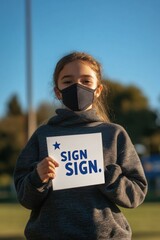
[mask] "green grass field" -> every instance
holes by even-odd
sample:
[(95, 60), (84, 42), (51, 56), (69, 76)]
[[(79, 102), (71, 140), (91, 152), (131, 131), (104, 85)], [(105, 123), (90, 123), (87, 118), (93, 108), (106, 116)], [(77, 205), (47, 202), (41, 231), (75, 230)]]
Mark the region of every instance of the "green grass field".
[[(139, 207), (135, 209), (121, 209), (128, 220), (131, 226), (133, 233), (133, 240), (160, 240), (160, 207), (160, 203), (145, 203)], [(0, 204), (0, 240), (21, 240), (25, 239), (23, 234), (24, 228), (30, 213), (29, 211), (23, 208), (18, 204)]]

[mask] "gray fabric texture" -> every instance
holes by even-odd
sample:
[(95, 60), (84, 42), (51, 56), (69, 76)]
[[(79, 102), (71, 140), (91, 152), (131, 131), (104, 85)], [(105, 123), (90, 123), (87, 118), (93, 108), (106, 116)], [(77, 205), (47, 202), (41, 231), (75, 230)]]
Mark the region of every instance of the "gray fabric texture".
[[(140, 205), (144, 201), (147, 191), (147, 183), (141, 163), (139, 158), (129, 137), (124, 128), (117, 124), (101, 122), (94, 110), (85, 111), (78, 114), (66, 109), (58, 109), (55, 116), (48, 121), (48, 123), (39, 127), (32, 136), (18, 157), (14, 173), (14, 177), (15, 185), (19, 202), (26, 208), (31, 209), (31, 214), (25, 229), (25, 235), (27, 240), (99, 240), (114, 239), (127, 240), (131, 239), (132, 232), (128, 222), (118, 207), (130, 208), (134, 208)], [(77, 134), (98, 133), (102, 133), (105, 174), (105, 184), (54, 191), (51, 186), (51, 181), (44, 185), (40, 179), (36, 169), (37, 163), (47, 156), (47, 150), (46, 137), (53, 136), (59, 136)]]

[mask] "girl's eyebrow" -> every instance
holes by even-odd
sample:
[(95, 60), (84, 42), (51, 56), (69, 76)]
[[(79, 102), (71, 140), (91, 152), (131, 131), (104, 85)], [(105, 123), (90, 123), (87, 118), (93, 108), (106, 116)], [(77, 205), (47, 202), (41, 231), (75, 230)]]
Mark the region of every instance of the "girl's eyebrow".
[(93, 78), (94, 77), (88, 74), (83, 74), (85, 75), (81, 75), (81, 77)]
[(74, 76), (72, 75), (65, 75), (60, 79), (63, 80), (65, 78), (69, 78)]
[[(65, 75), (60, 79), (63, 80), (65, 78), (71, 78), (75, 76), (72, 75)], [(84, 74), (79, 77), (83, 77), (94, 78), (92, 76), (87, 74)]]

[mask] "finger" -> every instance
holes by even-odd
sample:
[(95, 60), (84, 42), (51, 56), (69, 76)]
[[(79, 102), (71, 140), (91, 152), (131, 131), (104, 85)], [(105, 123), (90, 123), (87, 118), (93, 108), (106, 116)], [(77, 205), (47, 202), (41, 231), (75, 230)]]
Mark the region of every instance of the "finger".
[(54, 179), (56, 175), (55, 173), (48, 173), (44, 175), (43, 176), (43, 180), (44, 180), (47, 181), (45, 180), (49, 181), (49, 179)]
[[(45, 182), (43, 181), (47, 182), (47, 178), (49, 181), (50, 176), (52, 179), (55, 177), (55, 168), (59, 166), (58, 162), (57, 162), (53, 159), (49, 157), (44, 158), (41, 162), (40, 161), (37, 165), (37, 171), (42, 181)], [(51, 176), (50, 175), (47, 174), (51, 174)]]
[(47, 172), (50, 173), (55, 173), (56, 172), (55, 167), (48, 167)]
[(55, 168), (57, 165), (56, 161), (53, 160), (48, 158), (45, 158), (45, 159), (41, 161), (41, 162), (36, 165), (39, 167), (45, 169), (49, 167), (49, 166)]
[(46, 161), (50, 164), (54, 164), (55, 167), (58, 167), (59, 165), (59, 163), (57, 161), (50, 157), (46, 157)]
[(55, 168), (56, 168), (56, 166), (54, 162), (52, 161), (54, 160), (50, 161), (46, 164), (48, 164), (48, 167)]
[(59, 167), (59, 163), (58, 162), (54, 160), (54, 163), (55, 167)]
[(54, 179), (56, 176), (56, 174), (54, 173), (48, 173), (49, 180), (50, 179)]
[(48, 182), (50, 178), (51, 179), (54, 179), (56, 175), (55, 173), (51, 173), (47, 172), (49, 173), (45, 173), (41, 175), (41, 178), (42, 182)]
[(50, 164), (52, 165), (47, 166), (49, 165), (42, 167), (40, 171), (45, 174), (49, 172), (50, 173), (55, 173), (55, 170), (56, 168), (54, 164)]

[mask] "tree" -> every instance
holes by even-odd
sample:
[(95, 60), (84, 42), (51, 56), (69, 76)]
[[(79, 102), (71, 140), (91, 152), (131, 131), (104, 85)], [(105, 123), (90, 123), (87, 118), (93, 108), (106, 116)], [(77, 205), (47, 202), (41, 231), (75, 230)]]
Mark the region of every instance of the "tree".
[(0, 120), (0, 173), (6, 173), (12, 175), (16, 160), (19, 153), (21, 149), (24, 145), (26, 141), (26, 118), (24, 114), (22, 113), (22, 109), (20, 104), (16, 95), (13, 95), (8, 102), (7, 109), (7, 116)]
[(50, 117), (52, 117), (55, 113), (56, 106), (52, 106), (54, 105), (47, 102), (42, 102), (39, 106), (37, 110), (37, 121), (38, 125), (43, 123), (47, 121)]
[(123, 85), (119, 83), (108, 80), (104, 80), (103, 82), (108, 90), (108, 95), (107, 93), (106, 99), (110, 106), (113, 106), (116, 112), (120, 111), (119, 110), (123, 112), (127, 112), (129, 110), (136, 110), (147, 109), (148, 107), (148, 100), (144, 95), (141, 90), (137, 87), (132, 85), (126, 86)]
[(107, 88), (108, 88), (108, 92), (106, 95), (105, 103), (108, 105), (111, 110), (111, 115), (110, 117), (112, 121), (121, 124), (126, 129), (134, 143), (138, 143), (143, 141), (144, 136), (148, 136), (148, 133), (152, 131), (157, 128), (156, 122), (157, 116), (155, 112), (150, 109), (149, 108), (148, 99), (146, 98), (141, 90), (135, 86), (125, 86), (119, 83), (108, 80), (105, 80), (104, 83)]
[(15, 116), (22, 115), (22, 109), (18, 99), (17, 95), (13, 95), (10, 99), (7, 106), (7, 111), (8, 109), (7, 114), (9, 116), (13, 116), (13, 115)]
[(26, 137), (25, 130), (26, 121), (25, 116), (11, 116), (5, 118), (0, 121), (0, 173), (6, 173), (10, 175), (14, 174), (13, 173), (13, 170), (19, 153), (24, 145), (26, 141)]

